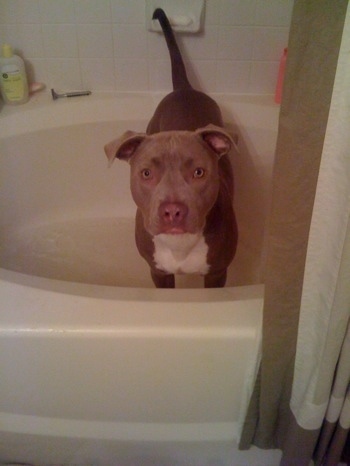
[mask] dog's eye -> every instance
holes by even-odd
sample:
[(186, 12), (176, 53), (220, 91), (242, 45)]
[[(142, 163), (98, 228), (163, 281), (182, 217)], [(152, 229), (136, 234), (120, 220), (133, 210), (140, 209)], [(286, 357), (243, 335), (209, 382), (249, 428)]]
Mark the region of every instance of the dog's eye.
[(205, 172), (205, 170), (203, 168), (199, 167), (197, 168), (196, 168), (193, 174), (193, 177), (199, 179), (197, 178), (202, 178), (204, 176)]
[(149, 169), (143, 169), (141, 173), (143, 179), (147, 180), (151, 178), (151, 170)]

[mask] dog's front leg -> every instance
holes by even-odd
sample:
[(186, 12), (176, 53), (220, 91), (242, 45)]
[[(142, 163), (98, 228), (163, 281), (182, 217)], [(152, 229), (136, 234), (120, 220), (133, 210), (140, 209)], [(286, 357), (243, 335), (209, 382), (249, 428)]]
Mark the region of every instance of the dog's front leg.
[(212, 273), (205, 275), (204, 280), (205, 288), (209, 288), (224, 287), (226, 282), (227, 273), (227, 269), (218, 272)]
[(151, 276), (154, 283), (157, 288), (175, 288), (175, 276), (172, 274), (168, 274), (160, 272), (157, 270), (151, 269)]

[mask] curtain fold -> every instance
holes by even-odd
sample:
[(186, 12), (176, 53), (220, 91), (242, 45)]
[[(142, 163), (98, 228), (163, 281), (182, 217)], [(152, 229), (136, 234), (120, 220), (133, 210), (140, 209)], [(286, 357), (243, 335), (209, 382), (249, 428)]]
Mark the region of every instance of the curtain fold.
[[(335, 390), (330, 409), (334, 413), (334, 403), (341, 404), (337, 379), (335, 372), (338, 362), (338, 371), (345, 372), (350, 357), (349, 352), (341, 352), (347, 345), (346, 330), (350, 315), (350, 249), (350, 233), (348, 229), (350, 205), (350, 141), (348, 136), (350, 116), (350, 65), (350, 30), (348, 16), (345, 24), (348, 0), (295, 0), (288, 49), (287, 69), (280, 115), (273, 179), (273, 196), (268, 236), (268, 249), (266, 265), (262, 356), (260, 375), (257, 379), (241, 435), (240, 448), (245, 450), (252, 444), (262, 448), (279, 448), (283, 450), (281, 465), (308, 466), (318, 439), (328, 404), (333, 381)], [(324, 461), (324, 444), (319, 440), (318, 461)], [(342, 426), (334, 431), (341, 438), (346, 437), (346, 427)], [(346, 413), (348, 403), (344, 394), (343, 406)], [(326, 441), (328, 453), (332, 445)]]
[[(343, 343), (331, 396), (329, 401), (325, 418), (318, 444), (315, 451), (315, 466), (337, 466), (341, 460), (343, 451), (349, 434), (350, 426), (350, 331), (350, 325), (348, 325), (346, 336)], [(350, 463), (350, 455), (346, 460)]]

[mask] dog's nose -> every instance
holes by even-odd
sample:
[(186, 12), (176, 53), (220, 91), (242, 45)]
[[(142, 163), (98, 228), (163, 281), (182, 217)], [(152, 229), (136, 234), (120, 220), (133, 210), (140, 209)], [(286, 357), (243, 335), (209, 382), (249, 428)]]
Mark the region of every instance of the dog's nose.
[(178, 202), (165, 202), (160, 205), (158, 213), (160, 218), (164, 225), (171, 226), (182, 226), (188, 214), (188, 208), (185, 204)]

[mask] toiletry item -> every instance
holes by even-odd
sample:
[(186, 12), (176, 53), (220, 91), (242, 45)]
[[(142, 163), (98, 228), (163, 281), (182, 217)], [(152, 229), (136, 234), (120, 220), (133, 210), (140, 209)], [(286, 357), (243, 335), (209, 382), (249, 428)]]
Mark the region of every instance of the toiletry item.
[(2, 48), (2, 56), (0, 59), (0, 88), (2, 97), (5, 103), (14, 105), (26, 103), (29, 97), (28, 86), (24, 62), (21, 57), (13, 54), (12, 47), (6, 43)]
[(58, 98), (75, 97), (91, 95), (92, 92), (88, 90), (81, 91), (77, 91), (62, 93), (58, 93), (53, 89), (51, 89), (51, 93), (53, 100), (57, 100)]
[(287, 48), (285, 48), (281, 57), (280, 61), (278, 74), (276, 87), (275, 96), (275, 102), (279, 104), (281, 103), (282, 97), (283, 85), (285, 72), (287, 57)]

